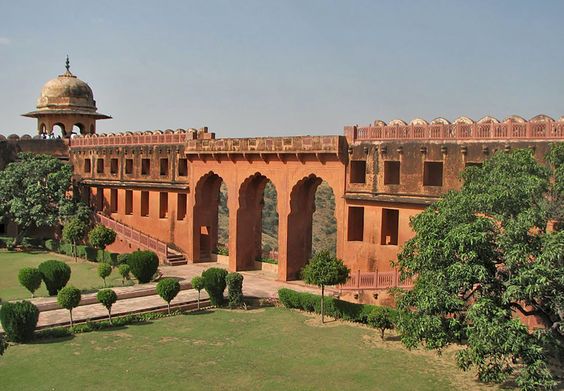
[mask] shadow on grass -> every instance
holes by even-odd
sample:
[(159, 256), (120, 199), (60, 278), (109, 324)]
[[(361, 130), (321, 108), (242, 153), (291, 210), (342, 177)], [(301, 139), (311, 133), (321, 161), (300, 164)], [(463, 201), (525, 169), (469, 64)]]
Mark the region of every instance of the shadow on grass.
[(33, 345), (43, 345), (57, 343), (63, 343), (71, 340), (75, 338), (75, 334), (69, 334), (71, 335), (60, 336), (54, 335), (46, 337), (40, 337), (28, 343), (28, 344)]
[(192, 316), (205, 315), (214, 313), (214, 311), (209, 309), (203, 309), (199, 310), (196, 310), (188, 312), (181, 314), (184, 316)]

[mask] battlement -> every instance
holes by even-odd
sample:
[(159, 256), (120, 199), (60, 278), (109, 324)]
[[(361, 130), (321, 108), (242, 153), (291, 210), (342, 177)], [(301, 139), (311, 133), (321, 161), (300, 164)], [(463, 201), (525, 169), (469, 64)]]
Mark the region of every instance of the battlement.
[(412, 120), (409, 124), (402, 120), (394, 120), (387, 124), (379, 119), (367, 126), (346, 126), (343, 130), (348, 141), (352, 143), (362, 141), (403, 140), (421, 141), (430, 140), (504, 140), (508, 141), (517, 140), (564, 140), (564, 116), (557, 121), (546, 115), (541, 114), (534, 117), (528, 121), (518, 116), (511, 116), (500, 122), (497, 118), (486, 116), (476, 122), (468, 117), (459, 117), (453, 123), (443, 118), (437, 118), (430, 122), (419, 118)]

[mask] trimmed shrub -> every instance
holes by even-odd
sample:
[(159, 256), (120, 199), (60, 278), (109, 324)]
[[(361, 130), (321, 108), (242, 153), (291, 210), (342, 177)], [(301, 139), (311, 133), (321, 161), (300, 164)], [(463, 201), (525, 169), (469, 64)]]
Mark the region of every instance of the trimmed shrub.
[(77, 257), (81, 258), (86, 259), (86, 246), (84, 245), (77, 245), (76, 248), (76, 253)]
[(127, 265), (129, 265), (131, 273), (141, 283), (145, 283), (150, 282), (153, 276), (156, 272), (158, 268), (159, 263), (158, 256), (154, 252), (150, 251), (136, 251), (128, 255)]
[(0, 322), (9, 340), (16, 342), (24, 342), (28, 341), (32, 338), (39, 316), (39, 310), (35, 305), (28, 301), (22, 301), (20, 302), (11, 303), (9, 302), (3, 303), (0, 309)]
[(180, 285), (178, 281), (174, 279), (170, 278), (164, 278), (158, 282), (156, 288), (156, 292), (167, 302), (168, 310), (169, 315), (170, 313), (170, 302), (176, 297), (180, 290)]
[(97, 255), (96, 256), (96, 262), (100, 263), (104, 263), (105, 261), (105, 250), (97, 249), (99, 250), (96, 250)]
[(43, 280), (47, 288), (49, 295), (53, 296), (57, 294), (58, 291), (66, 285), (70, 278), (71, 274), (71, 268), (65, 263), (60, 261), (54, 260), (48, 260), (43, 262), (38, 266), (38, 270), (41, 272)]
[(223, 294), (226, 287), (226, 281), (225, 279), (228, 273), (225, 269), (217, 268), (209, 268), (202, 273), (202, 277), (204, 280), (204, 288), (209, 295), (211, 304), (215, 306), (221, 306), (224, 302), (224, 298)]
[(394, 328), (396, 316), (396, 311), (389, 307), (374, 307), (368, 316), (367, 323), (371, 326), (380, 330), (381, 332), (381, 339), (384, 339), (385, 330), (388, 329), (390, 330)]
[(9, 238), (7, 239), (6, 240), (6, 247), (8, 251), (14, 251), (15, 249), (15, 239)]
[(34, 296), (34, 292), (40, 287), (42, 280), (42, 275), (38, 269), (29, 267), (21, 269), (18, 274), (18, 279), (21, 285), (25, 287), (31, 294), (32, 299)]
[(194, 276), (191, 281), (192, 288), (198, 291), (198, 295), (197, 308), (199, 311), (200, 307), (200, 298), (201, 290), (204, 289), (204, 281), (202, 277), (200, 276)]
[(244, 278), (242, 274), (235, 272), (227, 274), (226, 279), (226, 283), (228, 290), (228, 302), (230, 308), (240, 308), (243, 304), (243, 293), (242, 289), (243, 285), (243, 280)]
[(72, 286), (62, 288), (57, 295), (57, 303), (62, 307), (69, 310), (70, 317), (70, 321), (71, 327), (73, 324), (72, 310), (79, 305), (81, 298), (81, 293), (79, 289)]
[(99, 264), (97, 271), (98, 275), (103, 279), (104, 283), (104, 287), (106, 287), (106, 278), (111, 275), (112, 270), (112, 266), (107, 263), (104, 262)]
[(85, 256), (85, 257), (88, 261), (95, 262), (97, 259), (97, 249), (93, 247), (89, 246), (84, 246)]
[(121, 254), (117, 254), (117, 264), (119, 265), (126, 264), (128, 259), (129, 253), (123, 253)]
[(68, 243), (60, 243), (58, 251), (63, 254), (70, 256), (73, 256), (73, 249), (72, 244)]
[(45, 247), (50, 251), (54, 252), (58, 252), (60, 243), (59, 241), (53, 239), (49, 239), (45, 241)]
[(122, 278), (122, 285), (126, 284), (125, 283), (125, 280), (129, 280), (130, 278), (130, 269), (129, 265), (124, 263), (125, 264), (120, 264), (118, 267), (118, 271)]
[(112, 323), (111, 314), (111, 309), (112, 305), (116, 302), (118, 298), (116, 293), (113, 290), (109, 289), (105, 289), (98, 291), (96, 297), (99, 302), (108, 310), (109, 320), (110, 324)]
[(89, 243), (96, 248), (104, 250), (106, 247), (114, 242), (116, 238), (116, 232), (108, 228), (101, 224), (98, 224), (89, 232), (88, 237)]

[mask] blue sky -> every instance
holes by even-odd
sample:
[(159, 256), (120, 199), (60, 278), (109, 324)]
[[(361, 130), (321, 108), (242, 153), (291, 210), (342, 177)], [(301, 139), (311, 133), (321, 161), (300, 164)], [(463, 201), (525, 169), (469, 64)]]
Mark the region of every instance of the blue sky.
[(0, 133), (34, 133), (35, 120), (18, 116), (34, 108), (42, 84), (64, 71), (65, 54), (71, 55), (71, 71), (92, 86), (99, 110), (115, 118), (99, 122), (99, 131), (143, 130), (207, 126), (219, 136), (234, 137), (301, 134), (341, 134), (344, 125), (369, 123), (376, 119), (449, 118), (466, 115), (476, 119), (488, 114), (501, 119), (513, 113), (529, 118), (542, 112), (557, 118), (564, 114), (564, 22), (564, 1), (306, 1), (89, 1), (24, 1), (0, 0)]

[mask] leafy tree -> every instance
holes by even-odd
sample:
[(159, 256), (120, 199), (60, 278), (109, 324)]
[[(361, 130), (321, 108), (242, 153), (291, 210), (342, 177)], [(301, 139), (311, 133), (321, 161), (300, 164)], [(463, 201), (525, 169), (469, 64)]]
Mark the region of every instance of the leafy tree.
[(378, 306), (380, 307), (374, 307), (372, 311), (368, 315), (367, 321), (369, 325), (380, 330), (381, 332), (381, 339), (384, 339), (385, 332), (386, 328), (390, 330), (394, 328), (395, 311), (389, 307)]
[(130, 268), (128, 264), (124, 263), (118, 266), (118, 271), (122, 278), (122, 285), (125, 285), (125, 280), (129, 280), (130, 278)]
[(303, 271), (303, 278), (306, 283), (316, 285), (321, 288), (321, 318), (323, 324), (324, 322), (324, 290), (326, 285), (334, 285), (344, 283), (348, 279), (350, 271), (341, 260), (336, 258), (326, 249), (315, 254), (304, 268)]
[(198, 311), (200, 308), (200, 294), (202, 289), (204, 289), (204, 279), (200, 276), (196, 276), (192, 278), (191, 283), (193, 289), (197, 290), (198, 293), (197, 306)]
[(18, 274), (18, 279), (21, 285), (25, 287), (29, 291), (31, 292), (31, 297), (34, 298), (34, 293), (40, 286), (43, 279), (41, 272), (35, 268), (27, 267), (21, 269)]
[(57, 303), (62, 307), (69, 310), (70, 318), (70, 322), (71, 328), (73, 325), (72, 310), (78, 306), (80, 302), (81, 298), (81, 293), (79, 289), (72, 286), (68, 286), (61, 289), (57, 295)]
[(42, 275), (43, 280), (47, 288), (49, 295), (52, 296), (57, 295), (58, 291), (65, 286), (70, 279), (71, 273), (71, 268), (66, 263), (56, 260), (47, 260), (38, 265), (38, 269)]
[(108, 228), (101, 224), (98, 224), (89, 232), (88, 237), (89, 243), (93, 246), (100, 249), (104, 250), (106, 247), (114, 242), (116, 238), (116, 232), (109, 228)]
[(112, 266), (107, 263), (103, 262), (101, 263), (100, 263), (97, 270), (99, 277), (103, 279), (104, 283), (104, 287), (106, 287), (106, 278), (110, 275), (112, 271)]
[(112, 320), (111, 317), (111, 309), (113, 305), (117, 300), (118, 299), (117, 295), (114, 290), (108, 289), (103, 289), (99, 291), (98, 291), (96, 295), (97, 300), (108, 310), (109, 321), (111, 325)]
[(176, 297), (180, 290), (180, 285), (178, 281), (172, 278), (164, 278), (158, 282), (156, 288), (157, 293), (167, 302), (168, 310), (168, 314), (170, 314), (170, 302)]
[(35, 305), (26, 300), (18, 302), (4, 302), (0, 308), (0, 322), (9, 340), (16, 342), (25, 342), (31, 340), (38, 321), (39, 311)]
[[(414, 289), (398, 297), (399, 326), (404, 344), (410, 348), (423, 344), (429, 349), (442, 349), (450, 343), (466, 338), (468, 343), (466, 348), (458, 354), (458, 364), (464, 369), (477, 367), (481, 381), (503, 382), (512, 374), (522, 389), (551, 389), (554, 384), (547, 366), (548, 357), (562, 347), (564, 304), (564, 232), (560, 231), (561, 221), (553, 204), (562, 199), (562, 170), (564, 158), (564, 144), (555, 145), (548, 157), (551, 167), (546, 167), (537, 162), (530, 150), (515, 150), (510, 153), (498, 152), (481, 167), (469, 167), (462, 173), (463, 185), (460, 191), (451, 192), (410, 221), (416, 236), (407, 242), (398, 258), (402, 278), (417, 276)], [(535, 315), (545, 323), (546, 329), (530, 332), (517, 317)], [(556, 220), (555, 230), (547, 229), (550, 219)]]
[(88, 228), (88, 223), (85, 221), (77, 217), (73, 217), (64, 225), (62, 233), (63, 239), (68, 242), (72, 243), (72, 252), (76, 262), (77, 258), (77, 251), (76, 249), (77, 243), (81, 241), (84, 237)]
[(8, 164), (4, 170), (0, 171), (0, 217), (10, 220), (18, 225), (18, 233), (14, 242), (18, 246), (22, 239), (32, 228), (53, 227), (60, 223), (78, 208), (78, 202), (70, 196), (68, 191), (71, 185), (72, 169), (71, 165), (51, 156), (31, 153), (19, 153), (17, 161)]
[(136, 251), (128, 255), (127, 262), (131, 272), (140, 283), (146, 283), (150, 282), (152, 278), (158, 270), (159, 261), (158, 257), (154, 252), (150, 251)]

